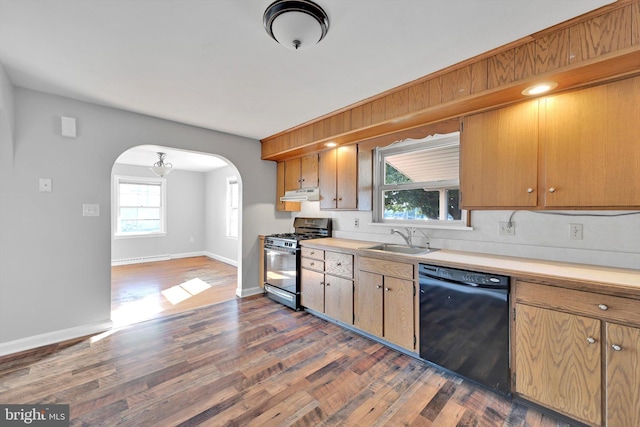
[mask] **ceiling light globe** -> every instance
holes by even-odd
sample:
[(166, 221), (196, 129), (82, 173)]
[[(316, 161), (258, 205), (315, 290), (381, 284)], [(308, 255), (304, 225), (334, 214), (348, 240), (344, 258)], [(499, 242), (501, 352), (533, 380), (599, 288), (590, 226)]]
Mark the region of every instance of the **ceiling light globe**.
[(263, 22), (265, 29), (270, 36), (279, 43), (288, 48), (294, 50), (304, 50), (316, 44), (326, 36), (329, 24), (328, 18), (323, 9), (311, 1), (307, 0), (277, 0), (268, 7), (265, 12), (263, 18)]

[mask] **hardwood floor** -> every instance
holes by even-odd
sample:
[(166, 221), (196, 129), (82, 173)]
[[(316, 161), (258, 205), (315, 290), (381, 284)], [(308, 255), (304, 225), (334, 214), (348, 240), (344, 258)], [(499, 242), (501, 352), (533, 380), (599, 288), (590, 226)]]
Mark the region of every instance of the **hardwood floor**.
[(116, 327), (177, 313), (208, 305), (231, 300), (236, 298), (237, 277), (237, 267), (203, 256), (164, 261), (117, 266), (112, 267), (112, 320)]
[(563, 426), (549, 417), (437, 370), (420, 361), (306, 313), (293, 311), (262, 296), (234, 300), (128, 326), (99, 335), (56, 346), (50, 346), (0, 359), (0, 403), (53, 403), (70, 404), (71, 426), (316, 426)]

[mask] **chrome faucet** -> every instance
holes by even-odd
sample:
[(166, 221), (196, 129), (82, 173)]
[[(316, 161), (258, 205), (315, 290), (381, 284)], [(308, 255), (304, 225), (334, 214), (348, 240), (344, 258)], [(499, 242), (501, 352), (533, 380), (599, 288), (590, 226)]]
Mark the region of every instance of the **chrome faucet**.
[(404, 239), (406, 243), (409, 247), (413, 247), (411, 239), (413, 232), (410, 228), (406, 228), (406, 234), (399, 230), (394, 228), (390, 229), (390, 234), (394, 234), (394, 233), (398, 234)]

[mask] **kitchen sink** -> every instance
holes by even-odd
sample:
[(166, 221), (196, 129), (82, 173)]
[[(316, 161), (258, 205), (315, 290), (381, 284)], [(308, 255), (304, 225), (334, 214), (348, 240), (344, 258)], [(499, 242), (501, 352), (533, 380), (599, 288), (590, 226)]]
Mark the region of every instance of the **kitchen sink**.
[(435, 251), (438, 249), (432, 249), (416, 247), (410, 247), (405, 245), (389, 244), (379, 244), (373, 246), (360, 248), (366, 250), (382, 251), (387, 252), (398, 253), (416, 255), (420, 255)]

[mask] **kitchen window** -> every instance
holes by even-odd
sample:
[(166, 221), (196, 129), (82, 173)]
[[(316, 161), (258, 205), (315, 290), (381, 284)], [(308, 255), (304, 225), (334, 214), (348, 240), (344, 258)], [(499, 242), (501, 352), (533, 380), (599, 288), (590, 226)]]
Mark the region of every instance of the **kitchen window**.
[(459, 132), (445, 135), (436, 135), (420, 140), (408, 140), (400, 141), (389, 146), (374, 149), (374, 209), (373, 220), (377, 223), (400, 224), (410, 226), (467, 226), (467, 213), (460, 208), (459, 151)]
[(136, 177), (114, 176), (114, 188), (116, 216), (115, 237), (136, 236), (156, 236), (165, 234), (166, 198), (166, 180), (162, 178), (148, 178)]
[(237, 238), (239, 229), (239, 187), (237, 177), (227, 177), (226, 206), (226, 236), (228, 237)]

